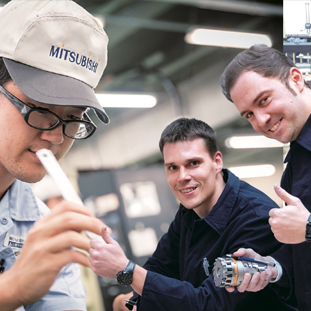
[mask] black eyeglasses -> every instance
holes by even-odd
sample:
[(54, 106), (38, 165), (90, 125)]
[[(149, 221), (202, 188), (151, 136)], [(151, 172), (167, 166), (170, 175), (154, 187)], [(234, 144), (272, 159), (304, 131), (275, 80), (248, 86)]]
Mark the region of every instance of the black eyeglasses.
[(96, 126), (84, 111), (83, 117), (86, 120), (64, 120), (54, 113), (49, 110), (45, 108), (39, 107), (31, 107), (26, 104), (17, 98), (12, 94), (0, 85), (0, 91), (20, 112), (24, 118), (25, 122), (30, 126), (36, 129), (45, 131), (52, 130), (61, 125), (63, 126), (63, 134), (70, 138), (79, 140), (80, 139), (85, 139), (93, 135), (96, 130)]

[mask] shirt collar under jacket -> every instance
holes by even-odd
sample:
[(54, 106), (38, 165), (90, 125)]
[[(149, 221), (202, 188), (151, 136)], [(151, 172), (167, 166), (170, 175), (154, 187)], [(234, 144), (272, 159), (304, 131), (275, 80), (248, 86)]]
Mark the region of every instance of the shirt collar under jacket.
[[(227, 183), (221, 195), (209, 214), (205, 216), (204, 221), (217, 232), (220, 234), (224, 231), (227, 226), (231, 216), (233, 208), (237, 198), (240, 187), (240, 179), (227, 169), (222, 169), (224, 181)], [(184, 207), (183, 213), (185, 217), (183, 218), (189, 229), (192, 227), (192, 223), (194, 219), (201, 220), (193, 210), (188, 210)]]
[[(290, 144), (291, 147), (297, 143), (306, 149), (311, 152), (311, 115), (310, 115), (303, 127), (297, 139)], [(284, 161), (284, 163), (287, 163), (289, 161), (291, 154), (291, 152), (289, 151)]]
[(41, 218), (40, 210), (35, 196), (33, 193), (31, 188), (29, 184), (18, 180), (15, 180), (4, 196), (0, 202), (0, 215), (3, 214), (4, 210), (9, 209), (9, 214), (11, 218), (17, 221), (35, 221)]

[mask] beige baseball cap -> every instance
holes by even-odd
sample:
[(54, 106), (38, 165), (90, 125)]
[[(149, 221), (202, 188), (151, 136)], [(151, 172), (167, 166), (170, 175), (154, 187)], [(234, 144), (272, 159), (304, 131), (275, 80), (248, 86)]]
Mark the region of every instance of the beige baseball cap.
[(97, 85), (107, 64), (107, 50), (108, 38), (105, 32), (95, 18), (75, 2), (70, 0), (11, 0), (0, 12), (0, 55), (3, 59), (11, 77), (19, 89), (32, 100), (45, 104), (71, 106), (78, 106), (92, 108), (102, 122), (109, 123), (109, 117), (99, 103), (95, 95), (94, 89)]

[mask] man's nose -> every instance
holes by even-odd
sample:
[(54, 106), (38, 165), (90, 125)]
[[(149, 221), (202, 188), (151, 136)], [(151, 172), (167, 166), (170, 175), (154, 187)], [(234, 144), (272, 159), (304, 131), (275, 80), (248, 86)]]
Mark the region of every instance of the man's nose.
[(266, 126), (270, 118), (270, 114), (266, 113), (268, 112), (261, 111), (256, 113), (255, 114), (258, 126), (261, 127)]
[(182, 167), (180, 167), (178, 179), (180, 181), (188, 180), (192, 178), (191, 177), (188, 170), (186, 168)]
[(42, 130), (41, 138), (50, 142), (56, 145), (62, 144), (64, 140), (63, 127), (63, 125), (60, 125), (55, 128), (51, 130), (43, 131)]

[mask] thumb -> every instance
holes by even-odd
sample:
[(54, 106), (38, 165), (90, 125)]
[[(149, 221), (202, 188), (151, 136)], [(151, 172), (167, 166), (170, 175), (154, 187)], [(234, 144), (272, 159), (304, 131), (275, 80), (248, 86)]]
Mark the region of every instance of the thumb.
[(279, 198), (283, 200), (287, 205), (289, 205), (293, 204), (296, 198), (290, 194), (278, 185), (274, 185), (274, 189)]
[(107, 226), (103, 226), (101, 230), (101, 234), (103, 238), (104, 241), (108, 244), (114, 244), (115, 241), (111, 238), (110, 234), (108, 233)]
[(245, 255), (246, 249), (244, 248), (239, 248), (238, 250), (233, 253), (233, 255), (238, 257), (243, 256)]

